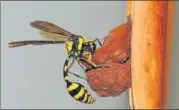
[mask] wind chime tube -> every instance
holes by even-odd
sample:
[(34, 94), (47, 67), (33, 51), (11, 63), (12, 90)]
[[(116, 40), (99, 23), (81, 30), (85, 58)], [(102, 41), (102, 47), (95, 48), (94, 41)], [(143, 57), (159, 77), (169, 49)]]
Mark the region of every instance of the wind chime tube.
[(135, 107), (135, 109), (159, 109), (161, 108), (162, 98), (162, 83), (164, 68), (165, 46), (166, 29), (167, 17), (168, 2), (166, 1), (133, 1), (132, 4), (132, 12), (133, 10), (132, 17), (132, 32), (131, 49), (132, 47), (131, 56), (131, 65), (132, 79), (133, 95), (133, 99)]

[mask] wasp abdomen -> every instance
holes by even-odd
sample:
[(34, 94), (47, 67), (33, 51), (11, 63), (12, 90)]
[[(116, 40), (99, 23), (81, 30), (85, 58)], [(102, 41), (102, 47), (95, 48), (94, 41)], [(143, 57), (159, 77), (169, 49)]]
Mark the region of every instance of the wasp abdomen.
[(87, 90), (82, 84), (75, 82), (70, 82), (67, 84), (67, 88), (70, 95), (75, 99), (83, 103), (90, 104), (94, 103), (95, 101), (95, 99), (89, 94)]

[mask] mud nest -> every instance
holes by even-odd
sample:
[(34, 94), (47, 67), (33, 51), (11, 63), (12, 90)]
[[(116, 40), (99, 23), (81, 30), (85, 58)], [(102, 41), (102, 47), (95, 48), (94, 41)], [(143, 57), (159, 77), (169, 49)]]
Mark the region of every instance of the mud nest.
[(113, 29), (110, 33), (104, 40), (102, 47), (97, 50), (94, 55), (92, 59), (96, 64), (104, 64), (104, 68), (98, 68), (90, 70), (85, 74), (88, 76), (86, 76), (88, 83), (93, 90), (95, 91), (98, 96), (102, 97), (117, 96), (131, 87), (131, 75), (130, 56), (130, 50), (131, 30), (131, 25), (127, 23), (125, 23)]

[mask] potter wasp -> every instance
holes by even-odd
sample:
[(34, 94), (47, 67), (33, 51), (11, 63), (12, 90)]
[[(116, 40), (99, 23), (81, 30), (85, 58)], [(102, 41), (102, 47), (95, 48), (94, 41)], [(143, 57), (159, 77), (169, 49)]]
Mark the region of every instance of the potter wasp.
[[(69, 80), (69, 76), (68, 73), (70, 73), (69, 69), (70, 69), (76, 59), (77, 63), (78, 62), (80, 61), (86, 63), (92, 67), (95, 68), (100, 67), (100, 65), (97, 65), (91, 61), (91, 57), (94, 53), (96, 49), (96, 42), (98, 42), (100, 46), (101, 44), (99, 40), (100, 39), (88, 40), (84, 37), (80, 35), (76, 35), (69, 32), (59, 27), (52, 23), (45, 21), (35, 21), (31, 22), (31, 24), (32, 27), (37, 29), (41, 31), (40, 32), (41, 36), (48, 40), (34, 40), (20, 41), (16, 41), (8, 43), (8, 47), (11, 48), (28, 45), (34, 45), (53, 44), (66, 43), (66, 48), (68, 55), (67, 59), (65, 61), (63, 69), (64, 79), (67, 85), (67, 88), (69, 93), (72, 97), (78, 101), (83, 102), (81, 103), (91, 104), (95, 102), (95, 100), (89, 93), (85, 87), (81, 84), (77, 82), (72, 82)], [(72, 57), (73, 60), (70, 66), (68, 66), (69, 62), (69, 61)], [(80, 77), (80, 76), (71, 72), (71, 75), (72, 74), (78, 77)], [(83, 56), (88, 55), (88, 58), (87, 58)]]

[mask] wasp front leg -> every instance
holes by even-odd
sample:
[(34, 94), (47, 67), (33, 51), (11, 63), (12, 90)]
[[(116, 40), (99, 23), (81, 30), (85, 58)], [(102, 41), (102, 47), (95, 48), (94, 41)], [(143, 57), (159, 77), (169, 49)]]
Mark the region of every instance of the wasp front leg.
[(101, 48), (102, 45), (99, 39), (96, 38), (94, 41), (95, 43), (97, 41), (99, 44)]
[(90, 71), (88, 70), (99, 68), (110, 68), (106, 66), (103, 65), (105, 64), (96, 64), (91, 60), (86, 59), (84, 58), (80, 58), (80, 62), (81, 61), (88, 65), (89, 66), (91, 66), (86, 69), (85, 68), (85, 72)]

